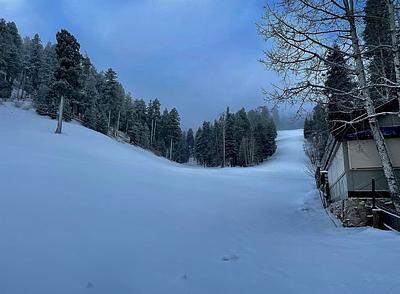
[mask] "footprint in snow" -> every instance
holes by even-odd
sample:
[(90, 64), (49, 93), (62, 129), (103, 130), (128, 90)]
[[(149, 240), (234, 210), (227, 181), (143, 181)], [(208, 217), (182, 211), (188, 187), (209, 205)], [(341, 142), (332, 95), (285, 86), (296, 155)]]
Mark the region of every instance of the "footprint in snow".
[(222, 261), (226, 262), (230, 261), (234, 261), (233, 262), (238, 260), (239, 258), (238, 256), (234, 255), (228, 255), (230, 256), (226, 256), (222, 257)]

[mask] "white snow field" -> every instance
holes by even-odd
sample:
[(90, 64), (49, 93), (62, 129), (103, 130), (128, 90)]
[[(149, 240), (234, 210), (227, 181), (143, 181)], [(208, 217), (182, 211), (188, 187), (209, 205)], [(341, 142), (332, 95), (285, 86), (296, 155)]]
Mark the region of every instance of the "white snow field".
[(278, 151), (274, 157), (262, 166), (251, 168), (206, 169), (178, 165), (127, 144), (123, 144), (73, 123), (65, 123), (63, 135), (54, 135), (56, 122), (36, 115), (33, 111), (21, 110), (8, 104), (0, 106), (0, 294), (65, 294), (86, 293), (109, 294), (160, 293), (232, 294), (237, 293), (400, 293), (400, 235), (368, 228), (354, 229), (336, 228), (320, 206), (312, 179), (305, 171), (305, 157), (302, 150), (302, 131), (284, 131), (279, 134)]

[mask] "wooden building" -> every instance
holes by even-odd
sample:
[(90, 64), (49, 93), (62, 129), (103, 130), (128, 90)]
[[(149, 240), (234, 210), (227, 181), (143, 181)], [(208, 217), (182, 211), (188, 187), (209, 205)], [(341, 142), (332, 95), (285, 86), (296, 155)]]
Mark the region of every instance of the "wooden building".
[[(375, 197), (381, 198), (390, 197), (388, 186), (383, 171), (381, 161), (379, 156), (369, 128), (368, 122), (365, 120), (353, 125), (344, 125), (338, 128), (330, 135), (323, 158), (316, 174), (317, 185), (324, 194), (325, 205), (331, 207), (331, 211), (344, 221), (348, 220), (354, 223), (348, 225), (363, 225), (367, 221), (363, 215), (368, 213), (359, 211), (358, 215), (362, 219), (353, 222), (347, 212), (349, 210), (353, 211), (357, 216), (355, 209), (361, 210), (363, 206), (368, 205), (373, 196), (372, 191), (372, 180), (374, 180), (376, 192)], [(396, 174), (400, 183), (400, 117), (395, 114), (386, 114), (389, 112), (396, 112), (399, 108), (398, 100), (394, 99), (376, 109), (378, 113), (386, 113), (378, 116), (378, 120), (385, 139)], [(359, 113), (352, 116), (354, 117), (361, 117), (366, 114)]]

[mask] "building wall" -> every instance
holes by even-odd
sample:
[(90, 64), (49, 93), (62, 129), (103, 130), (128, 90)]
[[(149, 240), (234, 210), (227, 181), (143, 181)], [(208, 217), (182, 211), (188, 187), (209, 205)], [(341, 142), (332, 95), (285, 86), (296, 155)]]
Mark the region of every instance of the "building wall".
[[(348, 141), (346, 145), (348, 161), (348, 171), (347, 175), (348, 183), (348, 191), (371, 191), (372, 188), (371, 183), (372, 179), (375, 179), (376, 187), (376, 191), (387, 191), (388, 189), (386, 180), (382, 168), (381, 162), (373, 140), (358, 140), (356, 141)], [(397, 177), (400, 181), (400, 138), (393, 138), (385, 140), (394, 166), (396, 170)]]
[(336, 201), (347, 198), (347, 181), (344, 156), (345, 156), (343, 145), (344, 144), (340, 143), (328, 168), (328, 179), (329, 183), (331, 200)]
[[(350, 170), (348, 174), (348, 191), (372, 191), (372, 185), (371, 183), (372, 179), (375, 179), (375, 186), (377, 191), (387, 191), (388, 189), (387, 183), (382, 169), (371, 169), (367, 170)], [(400, 182), (400, 169), (396, 169), (395, 171), (398, 178)]]
[[(357, 140), (353, 141), (347, 141), (348, 148), (348, 152), (350, 168), (351, 170), (360, 169), (377, 169), (382, 168), (381, 161), (376, 148), (375, 144), (373, 140)], [(400, 168), (400, 138), (385, 139), (389, 152), (390, 156), (392, 160), (393, 166)]]

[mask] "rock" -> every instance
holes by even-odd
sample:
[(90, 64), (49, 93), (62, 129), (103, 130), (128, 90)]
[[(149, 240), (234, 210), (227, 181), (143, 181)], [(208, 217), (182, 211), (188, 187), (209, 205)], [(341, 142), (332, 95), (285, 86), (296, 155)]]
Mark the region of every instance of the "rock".
[(370, 220), (367, 216), (371, 214), (372, 199), (349, 198), (344, 200), (335, 202), (331, 204), (329, 208), (332, 214), (337, 218), (341, 220), (344, 227), (358, 227), (367, 226)]

